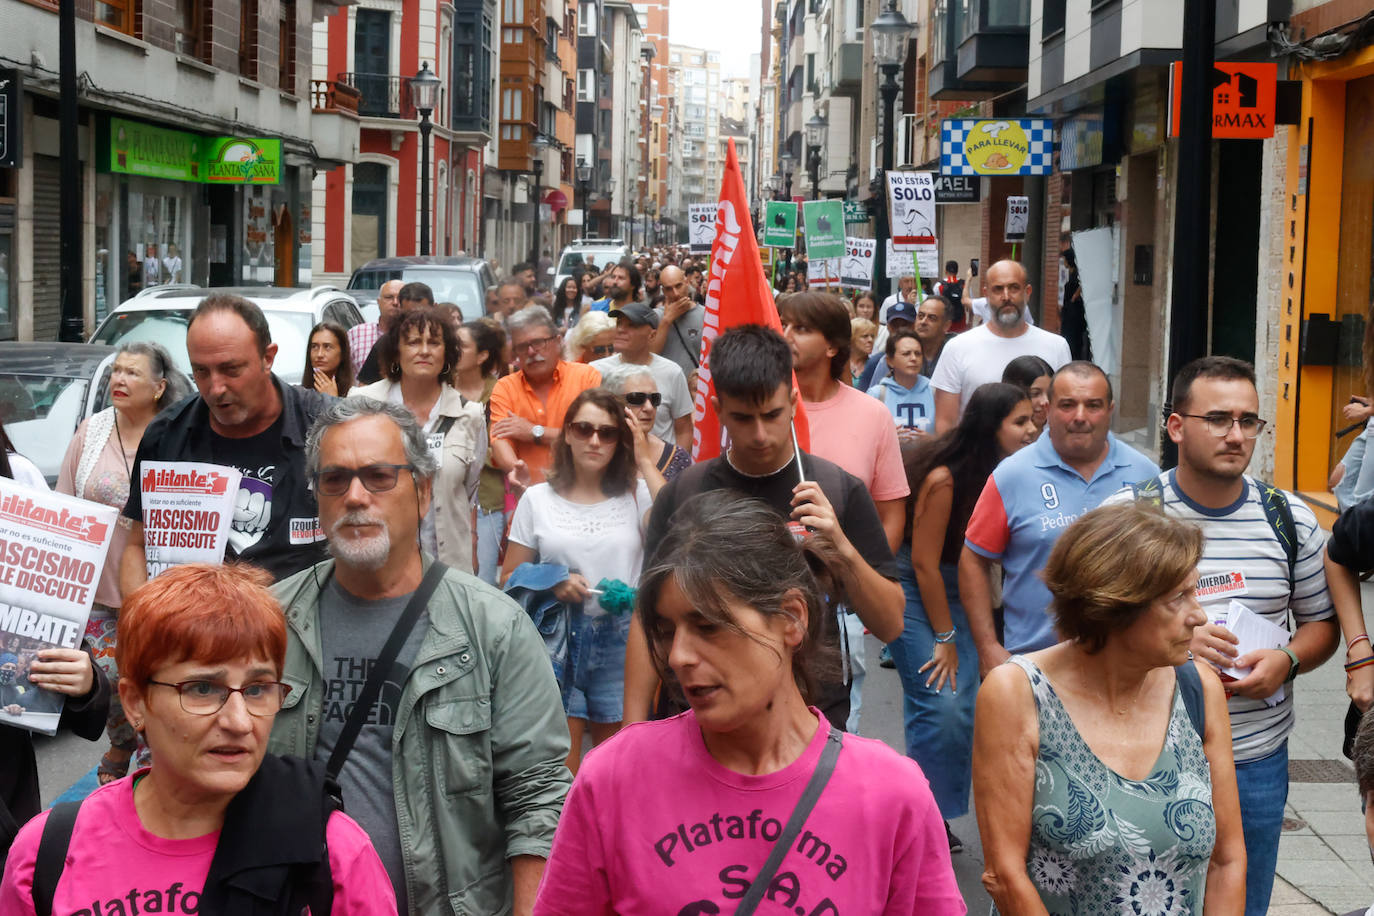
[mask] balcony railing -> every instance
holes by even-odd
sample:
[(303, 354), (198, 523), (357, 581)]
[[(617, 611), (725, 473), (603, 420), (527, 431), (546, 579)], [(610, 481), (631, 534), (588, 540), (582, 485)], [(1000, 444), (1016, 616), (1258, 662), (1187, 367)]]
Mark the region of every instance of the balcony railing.
[(341, 82), (322, 80), (311, 80), (312, 110), (316, 112), (347, 112), (357, 115), (359, 110), (360, 94), (358, 90)]
[(409, 86), (410, 78), (381, 74), (355, 73), (340, 73), (337, 81), (356, 90), (360, 95), (357, 111), (361, 116), (416, 120), (418, 116), (411, 102)]

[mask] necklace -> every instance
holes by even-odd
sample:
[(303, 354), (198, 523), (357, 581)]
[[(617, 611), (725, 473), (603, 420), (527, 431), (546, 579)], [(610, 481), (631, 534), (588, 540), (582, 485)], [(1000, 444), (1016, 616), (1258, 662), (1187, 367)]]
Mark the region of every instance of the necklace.
[(121, 456), (124, 462), (126, 469), (126, 476), (131, 477), (131, 466), (122, 439), (122, 435), (119, 428), (119, 414), (117, 409), (114, 413), (114, 427)]

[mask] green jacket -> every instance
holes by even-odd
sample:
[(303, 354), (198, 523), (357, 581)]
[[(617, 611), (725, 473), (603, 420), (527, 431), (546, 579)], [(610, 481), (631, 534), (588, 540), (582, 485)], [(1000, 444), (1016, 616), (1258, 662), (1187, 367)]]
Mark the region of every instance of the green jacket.
[[(428, 604), (429, 626), (403, 688), (393, 735), (393, 786), (410, 911), (417, 914), (507, 914), (512, 908), (512, 874), (507, 859), (520, 854), (547, 858), (571, 778), (565, 764), (570, 742), (561, 697), (541, 639), (526, 615), (513, 601), (471, 575), (449, 570)], [(332, 559), (285, 579), (273, 588), (287, 615), (288, 645), (283, 680), (293, 688), (275, 722), (269, 744), (271, 752), (314, 758), (324, 695), (318, 622), (319, 590), (333, 572)]]

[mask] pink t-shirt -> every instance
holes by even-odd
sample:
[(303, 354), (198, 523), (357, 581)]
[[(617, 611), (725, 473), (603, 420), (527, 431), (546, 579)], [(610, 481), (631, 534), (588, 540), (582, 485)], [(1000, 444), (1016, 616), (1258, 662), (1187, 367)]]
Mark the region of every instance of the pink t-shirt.
[(810, 453), (834, 463), (863, 482), (876, 502), (906, 498), (910, 492), (901, 458), (900, 447), (892, 415), (880, 401), (842, 383), (836, 395), (822, 402), (803, 402), (810, 431)]
[[(165, 839), (146, 831), (133, 805), (133, 775), (100, 787), (83, 802), (77, 818), (65, 866), (54, 896), (53, 916), (83, 916), (143, 913), (196, 913), (220, 832), (183, 840)], [(325, 828), (334, 888), (333, 916), (385, 916), (396, 913), (396, 896), (383, 866), (363, 829), (340, 811), (333, 814)], [(0, 912), (9, 916), (33, 916), (32, 881), (38, 845), (48, 814), (45, 810), (22, 828), (10, 851), (0, 887)]]
[[(746, 776), (725, 768), (709, 755), (692, 711), (670, 719), (631, 725), (587, 756), (567, 799), (535, 906), (535, 916), (660, 913), (694, 916), (733, 912), (764, 863), (819, 760), (828, 731), (820, 726), (806, 751), (788, 767), (768, 775)], [(861, 914), (963, 914), (967, 911), (955, 881), (944, 826), (918, 764), (877, 741), (845, 734), (836, 769), (756, 912), (760, 916), (857, 916)]]

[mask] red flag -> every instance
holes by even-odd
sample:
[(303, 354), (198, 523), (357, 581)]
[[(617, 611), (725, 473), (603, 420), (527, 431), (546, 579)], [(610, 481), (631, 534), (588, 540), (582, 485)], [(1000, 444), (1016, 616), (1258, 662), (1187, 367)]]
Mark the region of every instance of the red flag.
[[(712, 248), (701, 339), (701, 353), (694, 407), (694, 458), (699, 461), (717, 457), (721, 450), (722, 428), (709, 400), (715, 393), (711, 378), (709, 355), (714, 339), (723, 329), (746, 324), (760, 324), (782, 331), (779, 315), (760, 258), (734, 142), (730, 139), (718, 206), (715, 237)], [(809, 429), (799, 400), (794, 422), (798, 443), (803, 450), (809, 447)]]

